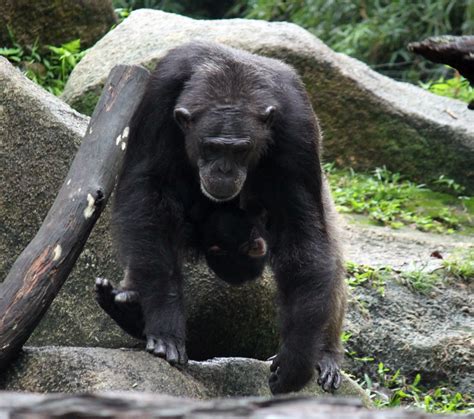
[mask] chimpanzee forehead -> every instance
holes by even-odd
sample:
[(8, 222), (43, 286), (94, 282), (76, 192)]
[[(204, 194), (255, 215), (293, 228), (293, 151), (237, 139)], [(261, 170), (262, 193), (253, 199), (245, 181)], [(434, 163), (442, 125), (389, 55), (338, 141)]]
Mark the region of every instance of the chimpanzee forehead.
[(250, 137), (255, 130), (256, 120), (255, 116), (240, 107), (225, 106), (226, 107), (211, 108), (200, 117), (198, 121), (198, 130), (206, 133), (205, 137), (219, 137), (223, 138), (228, 137), (237, 137), (241, 138)]

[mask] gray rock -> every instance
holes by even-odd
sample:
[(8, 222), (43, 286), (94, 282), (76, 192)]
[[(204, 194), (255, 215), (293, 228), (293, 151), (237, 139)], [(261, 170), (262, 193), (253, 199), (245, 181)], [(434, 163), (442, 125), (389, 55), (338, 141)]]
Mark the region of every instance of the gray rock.
[[(71, 393), (101, 391), (142, 391), (204, 399), (215, 397), (270, 396), (268, 384), (269, 368), (270, 363), (251, 359), (237, 358), (214, 359), (204, 362), (191, 362), (187, 368), (180, 370), (170, 366), (166, 361), (141, 351), (97, 348), (51, 347), (26, 348), (19, 358), (0, 378), (0, 389), (9, 391), (52, 392)], [(339, 397), (355, 397), (363, 401), (364, 405), (371, 405), (367, 395), (354, 381), (344, 375), (341, 388), (334, 394)], [(315, 379), (299, 393), (316, 396), (329, 395), (322, 391)]]
[(293, 24), (279, 22), (275, 23), (252, 20), (196, 20), (159, 11), (141, 9), (134, 12), (122, 23), (97, 43), (74, 70), (64, 92), (64, 99), (75, 108), (85, 113), (91, 112), (110, 69), (116, 64), (142, 64), (151, 68), (172, 47), (191, 40), (215, 41), (253, 52), (281, 59), (295, 67), (303, 78), (325, 134), (325, 158), (341, 164), (363, 169), (386, 165), (389, 169), (402, 172), (412, 178), (427, 183), (443, 174), (464, 185), (472, 192), (474, 188), (474, 112), (468, 110), (465, 103), (437, 96), (411, 85), (394, 81), (371, 70), (364, 64), (342, 54), (335, 53), (308, 32)]

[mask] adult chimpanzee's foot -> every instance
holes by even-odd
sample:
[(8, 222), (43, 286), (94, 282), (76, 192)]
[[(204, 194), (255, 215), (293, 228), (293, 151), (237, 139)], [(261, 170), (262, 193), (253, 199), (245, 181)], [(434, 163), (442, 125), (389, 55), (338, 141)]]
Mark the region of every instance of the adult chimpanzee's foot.
[[(270, 369), (272, 372), (269, 379), (269, 385), (273, 394), (285, 393), (299, 390), (307, 384), (312, 377), (314, 372), (313, 364), (306, 358), (297, 353), (293, 353), (283, 350), (277, 355), (271, 358), (272, 362)], [(338, 356), (333, 353), (324, 351), (321, 355), (320, 359), (316, 362), (316, 366), (319, 373), (318, 384), (320, 384), (324, 391), (330, 392), (336, 390), (340, 387), (342, 381), (342, 377), (337, 360)]]
[(337, 360), (337, 356), (330, 352), (323, 352), (323, 353), (320, 359), (317, 363), (317, 368), (319, 372), (318, 384), (320, 384), (325, 391), (330, 391), (337, 390), (340, 386), (342, 379), (342, 377)]
[(188, 360), (186, 352), (184, 340), (168, 336), (154, 336), (150, 334), (147, 337), (147, 341), (146, 350), (150, 353), (166, 360), (172, 365), (183, 365), (187, 364)]
[(104, 278), (97, 278), (95, 284), (95, 296), (96, 300), (102, 309), (126, 332), (132, 336), (139, 339), (145, 339), (143, 331), (144, 329), (144, 320), (142, 311), (137, 292), (129, 290), (121, 290), (114, 287), (111, 282)]

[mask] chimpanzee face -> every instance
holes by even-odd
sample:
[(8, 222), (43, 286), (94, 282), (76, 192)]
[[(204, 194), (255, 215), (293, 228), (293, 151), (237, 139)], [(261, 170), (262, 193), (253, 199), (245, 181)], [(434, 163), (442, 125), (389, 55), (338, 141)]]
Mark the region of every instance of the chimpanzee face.
[(176, 120), (185, 134), (186, 148), (189, 160), (199, 171), (201, 190), (209, 199), (219, 202), (229, 201), (237, 196), (240, 192), (246, 179), (248, 170), (256, 165), (260, 157), (264, 153), (270, 139), (270, 127), (275, 109), (275, 106), (269, 106), (260, 113), (254, 115), (235, 106), (224, 105), (210, 109), (194, 117), (187, 109), (180, 107), (176, 108), (174, 114)]

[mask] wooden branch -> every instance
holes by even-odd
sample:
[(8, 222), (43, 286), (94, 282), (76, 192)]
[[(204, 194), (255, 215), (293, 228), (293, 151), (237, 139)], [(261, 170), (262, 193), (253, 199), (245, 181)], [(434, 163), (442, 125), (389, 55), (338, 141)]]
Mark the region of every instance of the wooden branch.
[(408, 44), (408, 49), (413, 52), (421, 55), (431, 61), (438, 63), (446, 64), (458, 70), (460, 74), (470, 81), (471, 85), (474, 85), (474, 36), (441, 36), (439, 37), (430, 37), (421, 42), (416, 42)]
[(71, 166), (68, 174), (52, 206), (37, 234), (17, 259), (4, 282), (0, 284), (0, 369), (5, 368), (16, 355), (40, 321), (70, 273), (93, 227), (104, 207), (112, 191), (121, 166), (128, 136), (130, 119), (138, 105), (144, 92), (150, 74), (146, 69), (136, 66), (117, 66), (112, 69), (90, 122), (82, 143)]

